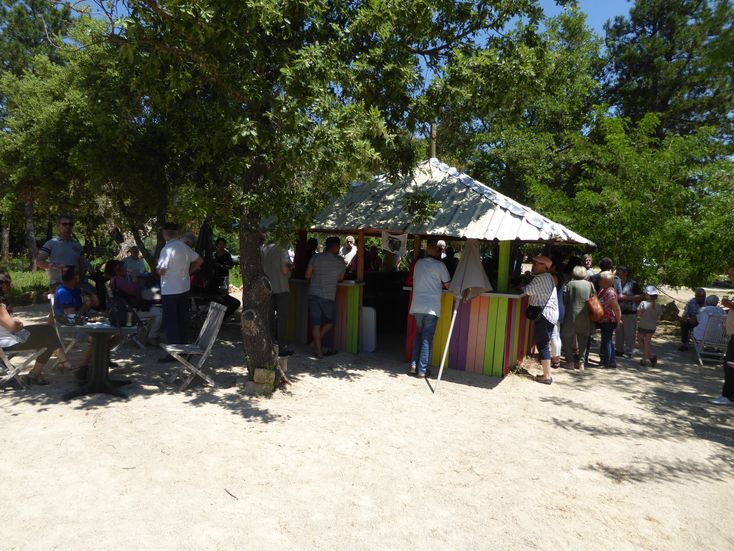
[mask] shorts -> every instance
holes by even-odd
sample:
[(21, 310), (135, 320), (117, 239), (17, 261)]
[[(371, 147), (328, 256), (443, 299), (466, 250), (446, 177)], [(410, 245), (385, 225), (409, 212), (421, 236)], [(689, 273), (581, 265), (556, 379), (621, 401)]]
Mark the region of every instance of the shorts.
[(637, 330), (639, 334), (653, 334), (655, 333), (655, 329), (651, 329), (641, 328), (637, 327), (639, 328)]
[(312, 326), (319, 326), (328, 323), (334, 323), (336, 316), (336, 304), (334, 300), (330, 300), (314, 295), (309, 295), (308, 298), (310, 318), (310, 322)]

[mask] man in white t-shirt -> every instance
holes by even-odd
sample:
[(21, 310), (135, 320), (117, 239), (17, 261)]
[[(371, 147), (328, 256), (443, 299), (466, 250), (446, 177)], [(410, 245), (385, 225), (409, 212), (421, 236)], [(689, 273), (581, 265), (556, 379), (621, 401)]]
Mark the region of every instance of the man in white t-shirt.
[(350, 266), (357, 253), (357, 248), (355, 245), (355, 240), (353, 236), (350, 235), (345, 238), (345, 244), (340, 250), (339, 254), (344, 260), (347, 270)]
[(446, 288), (450, 280), (450, 276), (444, 263), (439, 260), (440, 251), (437, 245), (428, 245), (425, 257), (417, 261), (414, 268), (413, 277), (413, 292), (410, 310), (410, 314), (414, 316), (416, 323), (416, 332), (409, 374), (415, 375), (421, 378), (426, 378), (433, 339), (440, 311), (442, 290)]
[[(203, 264), (203, 260), (198, 254), (182, 241), (178, 239), (178, 228), (175, 224), (165, 223), (162, 231), (166, 244), (163, 248), (159, 257), (156, 271), (160, 275), (163, 315), (163, 323), (168, 344), (189, 344), (191, 323), (190, 314), (190, 275), (197, 270)], [(169, 354), (157, 360), (162, 363), (176, 361)]]

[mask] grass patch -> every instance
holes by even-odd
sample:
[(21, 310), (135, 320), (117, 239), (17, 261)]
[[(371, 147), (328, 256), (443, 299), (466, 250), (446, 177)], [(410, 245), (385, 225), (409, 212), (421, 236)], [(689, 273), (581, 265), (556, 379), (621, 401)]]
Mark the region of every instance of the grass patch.
[(41, 270), (34, 272), (9, 270), (10, 276), (12, 280), (12, 285), (11, 296), (13, 304), (18, 305), (22, 305), (43, 303), (47, 302), (48, 286), (48, 277), (46, 271)]

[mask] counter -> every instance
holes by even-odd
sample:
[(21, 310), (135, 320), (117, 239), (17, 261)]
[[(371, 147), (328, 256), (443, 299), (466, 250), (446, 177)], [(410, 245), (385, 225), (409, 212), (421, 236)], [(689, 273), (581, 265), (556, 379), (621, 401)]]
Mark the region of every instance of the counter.
[[(353, 281), (343, 281), (338, 284), (336, 299), (336, 318), (333, 331), (325, 339), (324, 346), (333, 347), (340, 351), (355, 353), (359, 352), (359, 327), (364, 283)], [(306, 344), (311, 341), (308, 308), (308, 280), (289, 279), (290, 291), (289, 316), (287, 329), (290, 342), (301, 344)]]
[[(447, 368), (500, 377), (506, 375), (514, 364), (528, 353), (532, 345), (532, 324), (525, 316), (528, 300), (527, 295), (512, 293), (485, 293), (467, 302), (460, 302), (447, 357)], [(434, 338), (431, 360), (431, 365), (438, 367), (445, 349), (451, 320), (454, 295), (444, 290), (441, 301), (441, 310)], [(404, 358), (410, 362), (415, 334), (415, 322), (413, 316), (408, 317)], [(412, 293), (412, 289), (408, 286), (404, 289)]]

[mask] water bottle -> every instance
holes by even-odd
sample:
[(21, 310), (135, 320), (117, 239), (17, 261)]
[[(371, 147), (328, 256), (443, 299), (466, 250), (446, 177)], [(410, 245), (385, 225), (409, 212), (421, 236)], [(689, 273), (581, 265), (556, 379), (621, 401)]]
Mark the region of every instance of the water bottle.
[(223, 291), (228, 292), (228, 286), (229, 288), (228, 280), (228, 276), (224, 276), (223, 278), (222, 289)]
[(128, 311), (127, 314), (126, 326), (131, 327), (133, 324), (133, 315), (132, 311)]

